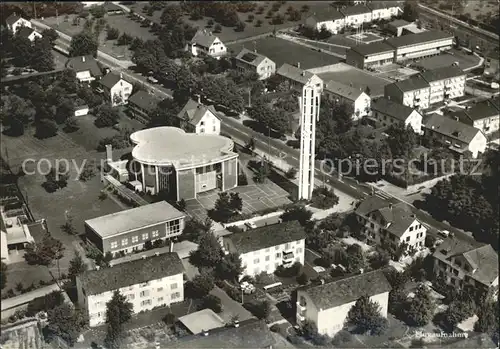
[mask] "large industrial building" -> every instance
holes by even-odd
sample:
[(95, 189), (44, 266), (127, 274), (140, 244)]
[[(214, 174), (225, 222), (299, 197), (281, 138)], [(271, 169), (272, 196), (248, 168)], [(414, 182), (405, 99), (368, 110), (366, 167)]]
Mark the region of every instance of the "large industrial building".
[(196, 134), (186, 133), (181, 129), (173, 127), (157, 127), (135, 132), (130, 137), (131, 141), (136, 145), (132, 151), (133, 167), (142, 190), (154, 194), (165, 192), (177, 201), (197, 198), (197, 194), (215, 189), (223, 191), (237, 187), (238, 183), (238, 154), (233, 151), (234, 144), (231, 139), (215, 134)]

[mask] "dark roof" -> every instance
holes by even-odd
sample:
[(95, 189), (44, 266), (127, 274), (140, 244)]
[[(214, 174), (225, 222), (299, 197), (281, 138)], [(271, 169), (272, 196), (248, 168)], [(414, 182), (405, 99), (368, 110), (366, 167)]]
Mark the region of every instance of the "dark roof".
[(303, 227), (296, 221), (289, 221), (283, 223), (265, 226), (254, 229), (250, 229), (243, 232), (234, 233), (230, 235), (223, 237), (224, 242), (229, 242), (235, 249), (240, 254), (258, 250), (298, 240), (305, 239), (305, 232)]
[(177, 253), (168, 253), (160, 255), (119, 264), (109, 268), (103, 268), (98, 270), (86, 271), (80, 277), (83, 288), (87, 295), (93, 295), (126, 287), (183, 273), (184, 269), (183, 265)]
[(465, 76), (466, 74), (463, 70), (458, 67), (451, 65), (452, 66), (447, 66), (435, 69), (422, 72), (421, 75), (426, 81), (431, 82), (441, 80), (448, 79), (460, 76)]
[(491, 102), (493, 106), (499, 110), (500, 110), (500, 96), (497, 95), (490, 99), (490, 103)]
[(153, 95), (145, 91), (141, 90), (139, 90), (139, 91), (129, 97), (128, 102), (129, 104), (133, 104), (144, 110), (149, 111), (151, 111), (155, 109), (160, 101), (160, 100)]
[(314, 76), (314, 74), (308, 71), (289, 64), (285, 63), (278, 69), (277, 74), (294, 81), (296, 81), (300, 83), (305, 84)]
[(191, 40), (191, 42), (206, 48), (210, 47), (217, 38), (217, 36), (213, 35), (212, 32), (211, 32), (204, 29), (202, 30), (198, 30), (195, 34)]
[(373, 43), (367, 44), (362, 44), (355, 46), (351, 47), (351, 50), (360, 54), (364, 56), (366, 56), (374, 54), (378, 54), (388, 52), (393, 52), (394, 48), (389, 45), (384, 41), (378, 41)]
[(319, 310), (326, 310), (358, 300), (361, 296), (369, 296), (369, 297), (390, 291), (391, 287), (384, 273), (380, 270), (377, 270), (352, 276), (342, 279), (333, 281), (325, 284), (313, 286), (307, 286), (300, 289), (306, 292), (310, 297)]
[(458, 111), (451, 114), (451, 116), (457, 117), (463, 122), (468, 123), (467, 120), (475, 121), (499, 115), (499, 111), (490, 100), (484, 100), (486, 101), (479, 102), (463, 110)]
[(32, 28), (24, 26), (23, 26), (16, 32), (16, 36), (17, 35), (21, 37), (28, 38), (35, 30)]
[(164, 344), (167, 348), (189, 348), (193, 349), (202, 348), (218, 349), (233, 348), (267, 348), (275, 344), (274, 338), (267, 325), (263, 320), (249, 319), (250, 320), (240, 321), (238, 327), (231, 325), (210, 330), (207, 335), (202, 334), (183, 337), (176, 341), (170, 341)]
[(123, 77), (121, 74), (117, 74), (113, 72), (110, 72), (104, 76), (99, 82), (101, 85), (106, 87), (109, 89), (110, 89), (116, 85)]
[(371, 15), (371, 10), (367, 7), (363, 5), (357, 5), (353, 6), (349, 6), (340, 9), (340, 12), (346, 16), (359, 15), (359, 14), (370, 13)]
[(17, 22), (17, 21), (23, 17), (19, 16), (18, 16), (14, 13), (12, 14), (6, 18), (6, 24), (10, 25), (10, 26)]
[(379, 197), (374, 195), (375, 196), (371, 196), (360, 202), (359, 206), (356, 208), (355, 212), (360, 215), (365, 216), (374, 211), (381, 209), (381, 208), (388, 207), (390, 203), (387, 201)]
[(125, 10), (119, 6), (111, 2), (107, 2), (103, 5), (106, 12), (122, 12)]
[(331, 92), (336, 95), (338, 95), (345, 98), (349, 100), (355, 101), (362, 93), (363, 95), (363, 91), (358, 88), (357, 88), (350, 86), (349, 86), (332, 80), (325, 84), (325, 91), (330, 92)]
[(461, 256), (466, 260), (475, 271), (468, 272), (464, 270), (461, 270), (468, 276), (486, 285), (490, 286), (497, 277), (499, 272), (498, 263), (498, 255), (491, 245), (477, 243), (454, 238), (448, 238), (442, 243), (437, 248), (433, 255), (436, 258), (442, 261), (451, 262), (452, 257)]
[(418, 44), (446, 39), (450, 39), (453, 38), (453, 35), (440, 31), (430, 30), (432, 31), (426, 31), (419, 33), (404, 35), (397, 37), (389, 38), (386, 42), (395, 48), (399, 48)]
[(328, 7), (328, 9), (318, 12), (313, 13), (312, 15), (308, 17), (313, 19), (317, 21), (318, 22), (333, 21), (344, 18), (343, 14), (337, 10), (331, 7)]
[(454, 119), (440, 115), (436, 113), (431, 113), (433, 114), (428, 115), (424, 123), (424, 127), (435, 132), (439, 133), (462, 142), (469, 144), (472, 140), (477, 134), (480, 130), (472, 126), (463, 123)]
[(79, 56), (70, 58), (66, 63), (66, 67), (71, 69), (77, 72), (90, 71), (91, 75), (95, 77), (99, 77), (103, 75), (101, 70), (96, 59), (91, 55), (87, 55), (85, 56)]
[(237, 55), (235, 59), (241, 61), (242, 61), (256, 67), (263, 61), (267, 58), (267, 57), (256, 52), (253, 52), (245, 48), (243, 48), (241, 52)]
[(372, 110), (385, 114), (402, 121), (406, 121), (406, 120), (414, 110), (413, 108), (404, 105), (390, 100), (386, 98), (380, 98), (372, 102), (371, 107)]
[(407, 79), (396, 82), (390, 85), (396, 86), (401, 91), (405, 92), (422, 89), (430, 87), (429, 83), (418, 74), (414, 76)]
[(366, 4), (367, 7), (373, 10), (381, 9), (385, 9), (394, 7), (398, 7), (402, 10), (403, 2), (401, 1), (371, 1)]
[(411, 23), (402, 19), (397, 19), (388, 23), (387, 26), (391, 26), (397, 28), (406, 26), (410, 24), (412, 24)]
[(218, 114), (213, 105), (206, 106), (190, 98), (183, 108), (178, 114), (178, 117), (184, 120), (188, 120), (191, 125), (195, 126), (198, 124), (207, 111), (207, 110), (211, 112), (215, 117), (220, 118)]

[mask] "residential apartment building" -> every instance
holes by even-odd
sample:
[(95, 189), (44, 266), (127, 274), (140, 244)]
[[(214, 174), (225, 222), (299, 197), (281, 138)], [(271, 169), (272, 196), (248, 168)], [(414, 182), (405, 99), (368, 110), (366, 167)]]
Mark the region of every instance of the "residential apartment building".
[(418, 110), (428, 109), (430, 105), (430, 85), (421, 75), (417, 74), (411, 78), (389, 84), (384, 87), (384, 96), (388, 99)]
[(472, 126), (463, 123), (455, 119), (440, 115), (436, 113), (429, 114), (424, 121), (424, 133), (433, 135), (440, 140), (443, 144), (448, 145), (450, 149), (460, 154), (462, 154), (467, 151), (471, 153), (473, 158), (477, 158), (478, 155), (485, 152), (487, 145), (487, 139), (481, 130)]
[(102, 71), (96, 59), (91, 55), (84, 56), (79, 56), (70, 58), (66, 63), (66, 67), (74, 71), (79, 82), (84, 83), (82, 82), (89, 83), (97, 79), (99, 79), (103, 76)]
[(376, 196), (370, 196), (361, 202), (355, 211), (358, 220), (363, 226), (363, 230), (367, 237), (367, 243), (391, 247), (394, 251), (403, 243), (407, 245), (407, 252), (418, 250), (424, 248), (427, 229), (416, 217), (408, 206), (402, 202), (394, 205)]
[(447, 66), (445, 67), (439, 68), (422, 72), (421, 75), (430, 85), (430, 96), (429, 103), (432, 104), (442, 102), (442, 101), (456, 98), (464, 96), (465, 92), (466, 78), (466, 74), (463, 70), (456, 66)]
[(448, 238), (441, 244), (437, 248), (433, 255), (434, 261), (434, 268), (435, 278), (447, 284), (460, 289), (468, 285), (473, 289), (481, 293), (490, 295), (496, 298), (498, 295), (498, 282), (499, 276), (498, 255), (491, 245), (475, 243), (471, 243), (462, 239), (452, 238)]
[(388, 20), (401, 14), (403, 9), (404, 3), (400, 1), (370, 1), (365, 5), (372, 11), (371, 14), (372, 21), (383, 20)]
[(467, 106), (465, 109), (451, 113), (450, 117), (457, 119), (461, 122), (474, 127), (482, 131), (485, 135), (490, 134), (499, 130), (500, 111), (492, 100), (486, 100), (477, 103), (471, 106)]
[(405, 127), (411, 127), (415, 133), (422, 134), (422, 115), (416, 110), (412, 108), (390, 100), (386, 98), (380, 98), (372, 102), (371, 107), (371, 117), (377, 120), (382, 126), (401, 125)]
[(106, 323), (106, 303), (112, 299), (114, 291), (119, 291), (133, 306), (133, 313), (138, 313), (142, 311), (147, 311), (160, 306), (167, 306), (184, 300), (184, 267), (176, 252), (119, 264), (109, 268), (87, 271), (77, 277), (76, 282), (79, 305), (85, 310), (88, 316), (90, 328)]
[(347, 27), (359, 27), (364, 23), (368, 23), (372, 21), (372, 10), (367, 7), (363, 5), (357, 5), (353, 6), (349, 6), (340, 8), (340, 12), (344, 15), (345, 25)]
[(343, 328), (349, 312), (359, 298), (363, 296), (368, 296), (370, 300), (377, 303), (380, 308), (380, 315), (387, 318), (389, 293), (391, 291), (391, 287), (387, 279), (381, 270), (367, 272), (327, 283), (314, 285), (313, 284), (297, 289), (296, 316), (296, 321), (299, 326), (308, 320), (315, 323), (319, 333), (332, 337)]
[(238, 253), (241, 259), (243, 268), (243, 275), (254, 276), (264, 272), (271, 275), (279, 266), (290, 267), (296, 262), (304, 264), (305, 242), (305, 232), (302, 226), (296, 220), (283, 223), (265, 226), (236, 233), (222, 237), (222, 246), (226, 253)]
[(32, 25), (30, 21), (20, 16), (19, 16), (15, 13), (14, 13), (9, 16), (5, 20), (7, 28), (14, 36), (20, 28), (25, 27), (32, 28)]
[(243, 48), (241, 52), (236, 56), (235, 61), (236, 68), (242, 72), (246, 72), (255, 73), (259, 76), (259, 80), (264, 80), (268, 78), (276, 73), (276, 65), (274, 61), (265, 56), (260, 54), (255, 51), (251, 51)]
[(368, 115), (370, 111), (371, 99), (367, 94), (359, 89), (349, 86), (342, 84), (332, 80), (325, 84), (324, 89), (324, 96), (329, 99), (337, 103), (347, 104), (353, 108), (353, 114), (352, 116), (353, 120), (359, 120), (364, 116)]
[(306, 70), (300, 69), (300, 63), (295, 66), (285, 63), (278, 69), (277, 74), (283, 79), (290, 89), (293, 89), (301, 93), (304, 86), (307, 85), (315, 86), (320, 93), (323, 89), (323, 80), (316, 75)]
[(185, 131), (189, 133), (204, 134), (220, 134), (221, 120), (213, 105), (207, 106), (202, 104), (199, 97), (197, 101), (190, 99), (179, 113), (178, 118), (180, 122), (180, 127)]
[(32, 28), (23, 26), (18, 29), (16, 34), (17, 36), (25, 38), (34, 43), (35, 39), (43, 38), (41, 37), (43, 36)]
[(173, 238), (180, 235), (184, 228), (185, 214), (174, 207), (165, 201), (159, 202), (99, 217), (85, 221), (85, 230), (87, 240), (94, 245), (104, 254), (109, 252), (115, 255), (142, 250), (147, 241), (153, 242), (160, 239), (165, 240)]
[(368, 69), (382, 66), (393, 63), (394, 59), (395, 49), (384, 41), (380, 41), (372, 43), (353, 46), (346, 51), (346, 63), (361, 69)]
[(223, 327), (214, 328), (208, 331), (204, 331), (198, 335), (184, 336), (176, 340), (169, 340), (165, 343), (161, 343), (161, 348), (190, 349), (214, 348), (221, 349), (247, 348), (272, 349), (276, 342), (273, 335), (265, 321), (253, 318), (243, 321), (236, 321)]
[(227, 54), (227, 48), (221, 40), (211, 32), (204, 29), (198, 31), (187, 45), (187, 51), (189, 52), (194, 56), (207, 55), (217, 59)]
[(100, 85), (103, 90), (105, 98), (111, 102), (111, 106), (116, 106), (126, 104), (128, 103), (128, 99), (132, 93), (133, 85), (129, 82), (124, 79), (122, 73), (118, 74), (112, 73), (114, 72), (109, 72), (99, 81)]
[(439, 31), (431, 30), (413, 34), (404, 35), (387, 39), (386, 42), (390, 45), (395, 48), (395, 62), (403, 62), (411, 59), (415, 59), (430, 56), (437, 55), (452, 48), (453, 44), (453, 35)]
[(128, 110), (132, 117), (138, 119), (142, 123), (146, 124), (149, 122), (151, 114), (154, 112), (157, 107), (160, 100), (152, 94), (142, 90), (139, 90), (128, 98)]
[(341, 30), (345, 28), (345, 19), (343, 14), (339, 11), (333, 8), (329, 7), (328, 9), (314, 14), (306, 18), (305, 23), (306, 26), (313, 28), (319, 31), (324, 27), (325, 28), (334, 34), (338, 34)]

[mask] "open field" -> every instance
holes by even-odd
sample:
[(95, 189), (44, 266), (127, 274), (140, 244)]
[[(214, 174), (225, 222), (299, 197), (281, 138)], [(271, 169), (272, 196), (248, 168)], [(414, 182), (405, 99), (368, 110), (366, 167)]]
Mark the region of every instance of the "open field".
[(326, 82), (330, 80), (334, 80), (347, 85), (351, 85), (364, 91), (368, 86), (372, 97), (382, 96), (384, 93), (384, 86), (393, 82), (390, 80), (375, 76), (365, 71), (363, 71), (349, 65), (342, 63), (340, 63), (333, 66), (326, 71), (315, 73)]
[(465, 69), (470, 68), (480, 63), (480, 58), (474, 55), (470, 55), (461, 50), (453, 49), (448, 52), (437, 56), (420, 59), (419, 62), (414, 64), (416, 67), (420, 67), (426, 69), (434, 69), (449, 66), (455, 62), (458, 62), (460, 68)]
[(321, 41), (306, 40), (305, 39), (296, 37), (298, 38), (294, 38), (294, 40), (305, 43), (306, 44), (317, 48), (323, 51), (327, 51), (336, 54), (340, 55), (345, 56), (348, 49), (349, 48), (345, 48), (337, 46), (330, 45), (327, 43), (319, 42)]
[[(120, 33), (126, 33), (144, 40), (156, 39), (155, 35), (149, 31), (149, 28), (141, 27), (139, 23), (130, 19), (125, 15), (114, 15), (105, 17), (106, 22), (112, 27), (118, 29)], [(118, 58), (130, 60), (132, 53), (127, 46), (120, 46), (116, 45), (117, 40), (106, 40), (106, 31), (104, 28), (99, 37), (99, 49), (106, 53)], [(73, 36), (81, 32), (84, 26), (85, 20), (80, 18), (80, 25), (73, 25), (73, 19), (76, 15), (70, 15), (67, 22), (59, 18), (59, 22), (55, 17), (49, 17), (40, 21), (70, 36)]]
[(295, 64), (299, 62), (302, 69), (309, 69), (337, 63), (341, 60), (334, 56), (311, 49), (291, 42), (283, 39), (271, 37), (267, 37), (244, 43), (229, 45), (228, 50), (232, 50), (236, 54), (244, 47), (252, 50), (256, 48), (258, 53), (260, 53), (268, 57), (276, 63), (277, 69), (284, 63)]
[[(315, 12), (321, 12), (330, 7), (329, 2), (317, 1), (300, 1), (288, 2), (280, 7), (282, 8), (274, 14), (281, 13), (283, 16), (289, 6), (300, 11), (303, 5), (307, 5), (311, 8), (305, 13), (301, 13), (302, 17), (300, 21), (292, 22), (287, 20), (281, 25), (274, 25), (270, 24), (270, 18), (266, 18), (266, 14), (271, 8), (274, 2), (270, 1), (255, 1), (257, 8), (261, 6), (265, 8), (262, 14), (256, 14), (257, 11), (246, 13), (238, 13), (239, 19), (246, 24), (244, 32), (235, 32), (234, 28), (226, 27), (222, 27), (222, 32), (216, 34), (224, 43), (247, 38), (272, 32), (276, 27), (276, 30), (298, 26), (308, 16)], [(141, 10), (148, 2), (138, 2), (130, 7), (130, 8), (155, 22), (160, 23), (161, 11), (155, 12), (153, 16), (148, 16)], [(209, 19), (206, 17), (197, 21), (190, 20), (188, 15), (183, 16), (184, 21), (196, 27), (210, 29), (206, 26)], [(251, 23), (247, 21), (249, 14), (254, 15), (254, 19)], [(259, 27), (254, 26), (259, 19), (263, 24)], [(288, 15), (284, 17), (288, 20)]]

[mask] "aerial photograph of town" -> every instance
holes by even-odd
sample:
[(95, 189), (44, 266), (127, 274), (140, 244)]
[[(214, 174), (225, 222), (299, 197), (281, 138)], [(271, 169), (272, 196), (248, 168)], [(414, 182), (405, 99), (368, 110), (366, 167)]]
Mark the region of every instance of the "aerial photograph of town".
[(1, 2), (0, 157), (1, 308), (0, 349), (184, 349), (441, 348), (499, 348), (500, 79), (499, 0), (399, 0), (277, 1), (52, 1)]

